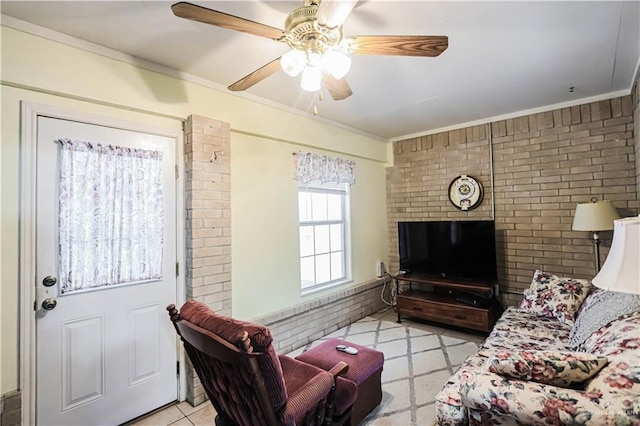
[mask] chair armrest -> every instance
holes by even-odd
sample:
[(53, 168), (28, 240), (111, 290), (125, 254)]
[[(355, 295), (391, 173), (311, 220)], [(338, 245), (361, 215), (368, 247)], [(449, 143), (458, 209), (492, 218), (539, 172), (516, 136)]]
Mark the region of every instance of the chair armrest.
[(328, 371), (332, 374), (334, 382), (327, 400), (325, 419), (324, 425), (330, 425), (336, 423), (343, 424), (350, 415), (352, 406), (356, 399), (358, 394), (357, 386), (354, 382), (341, 376), (347, 373), (349, 366), (346, 362), (340, 361)]
[(334, 384), (334, 377), (332, 374), (314, 366), (292, 358), (285, 355), (279, 355), (278, 357), (281, 363), (288, 399), (285, 405), (281, 410), (279, 414), (282, 421), (287, 424), (293, 422), (302, 417), (309, 411), (313, 409), (319, 402), (325, 399), (331, 390)]
[[(627, 399), (624, 394), (606, 396), (605, 400), (600, 393), (592, 393), (529, 381), (516, 380), (493, 373), (481, 371), (463, 370), (461, 374), (460, 394), (463, 405), (474, 411), (478, 411), (490, 417), (511, 417), (523, 424), (574, 424), (594, 426), (598, 425), (637, 424), (632, 421), (627, 423), (622, 419), (640, 420), (640, 398), (631, 394)], [(482, 421), (488, 421), (483, 415)]]
[(328, 371), (334, 376), (334, 377), (346, 374), (349, 368), (348, 364), (345, 362), (341, 361)]

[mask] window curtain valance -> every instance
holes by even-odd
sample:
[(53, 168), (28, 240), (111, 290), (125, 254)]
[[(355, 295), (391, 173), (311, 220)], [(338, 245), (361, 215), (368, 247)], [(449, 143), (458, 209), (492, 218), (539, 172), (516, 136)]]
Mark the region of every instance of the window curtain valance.
[(304, 184), (315, 182), (318, 183), (347, 184), (352, 186), (355, 182), (355, 161), (306, 152), (299, 152), (294, 154), (295, 171), (294, 172), (294, 180)]
[(59, 204), (59, 244), (61, 289), (63, 293), (129, 282), (136, 282), (162, 278), (163, 239), (164, 221), (162, 171), (162, 152), (116, 146), (60, 138), (57, 142), (60, 146)]

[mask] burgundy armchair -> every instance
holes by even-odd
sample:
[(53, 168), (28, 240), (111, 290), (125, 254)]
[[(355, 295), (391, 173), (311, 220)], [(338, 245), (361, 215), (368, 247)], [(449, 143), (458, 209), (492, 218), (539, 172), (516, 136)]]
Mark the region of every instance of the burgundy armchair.
[(339, 400), (335, 401), (337, 376), (346, 372), (348, 367), (343, 361), (328, 371), (283, 355), (278, 356), (273, 349), (271, 331), (266, 327), (216, 314), (205, 305), (195, 300), (188, 300), (178, 313), (174, 304), (168, 306), (169, 315), (183, 343), (187, 354), (217, 414), (216, 425), (252, 426), (257, 425), (320, 425), (341, 424), (350, 418), (351, 406), (357, 397), (357, 389), (344, 386), (348, 381), (341, 378), (337, 392)]

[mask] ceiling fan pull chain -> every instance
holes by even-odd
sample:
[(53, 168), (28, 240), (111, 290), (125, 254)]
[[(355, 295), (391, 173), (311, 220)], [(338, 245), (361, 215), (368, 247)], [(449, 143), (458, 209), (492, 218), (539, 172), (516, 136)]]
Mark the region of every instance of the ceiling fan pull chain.
[[(319, 102), (322, 102), (324, 97), (323, 94), (322, 90), (319, 90), (318, 93), (318, 98)], [(314, 116), (317, 116), (318, 114), (318, 109), (317, 105), (314, 105), (313, 108), (313, 112)]]

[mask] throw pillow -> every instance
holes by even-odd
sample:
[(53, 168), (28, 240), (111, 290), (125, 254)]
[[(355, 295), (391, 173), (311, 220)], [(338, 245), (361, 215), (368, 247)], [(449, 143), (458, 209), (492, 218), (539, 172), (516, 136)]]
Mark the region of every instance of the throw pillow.
[(600, 357), (592, 354), (577, 352), (533, 351), (521, 351), (515, 352), (503, 351), (497, 353), (488, 360), (488, 370), (501, 375), (518, 379), (543, 383), (561, 387), (566, 387), (585, 382), (599, 372), (608, 362), (606, 357)]
[(597, 331), (602, 327), (624, 315), (640, 311), (640, 295), (635, 295), (617, 292), (602, 290), (597, 288), (586, 298), (578, 314), (574, 324), (570, 332), (568, 344), (574, 350), (586, 340), (591, 335)]
[(576, 315), (582, 303), (587, 296), (592, 286), (589, 280), (560, 277), (537, 270), (534, 275), (531, 285), (524, 293), (524, 298), (519, 308), (533, 312), (541, 316), (555, 318), (572, 326)]

